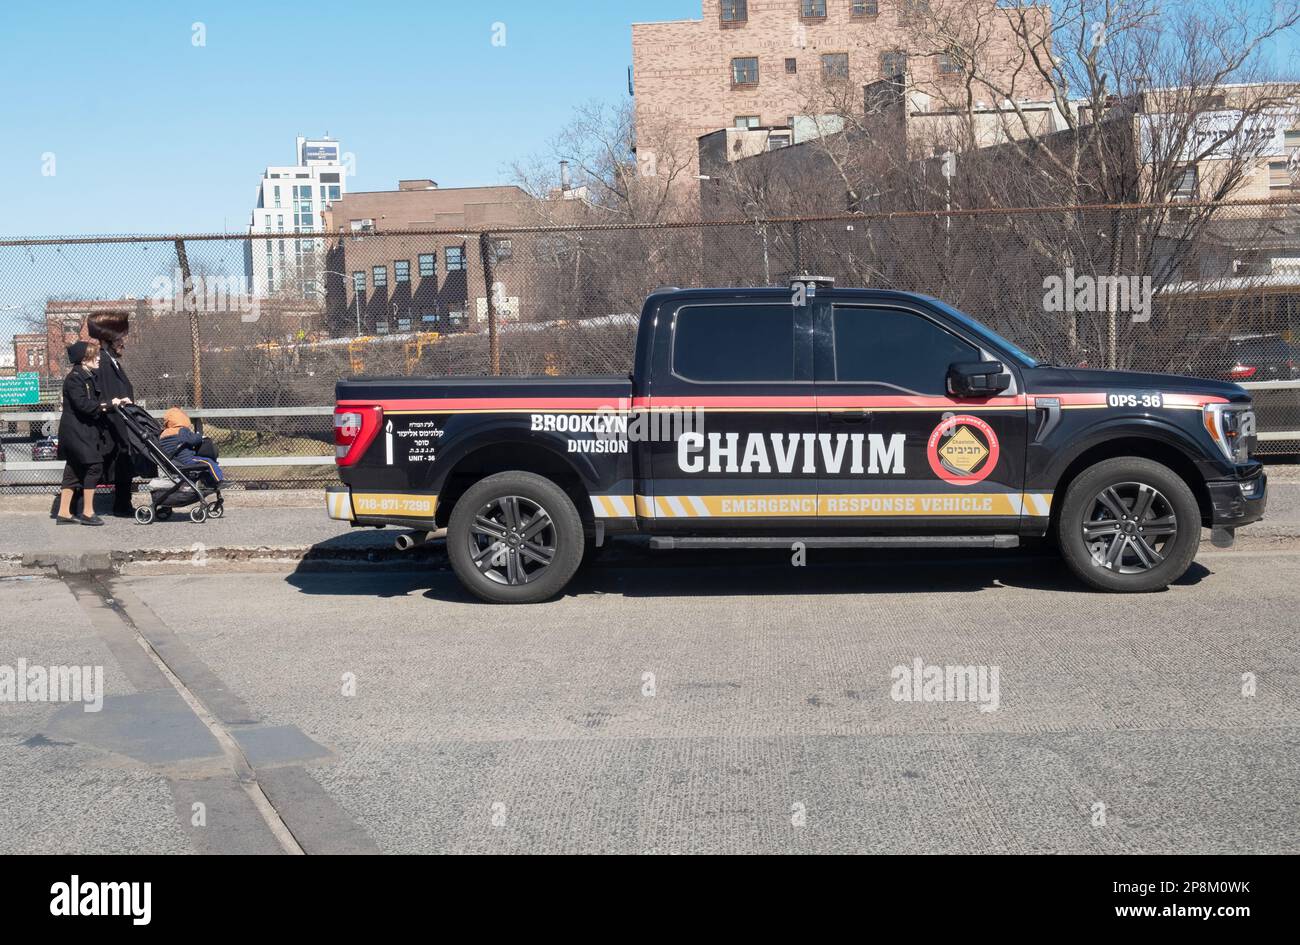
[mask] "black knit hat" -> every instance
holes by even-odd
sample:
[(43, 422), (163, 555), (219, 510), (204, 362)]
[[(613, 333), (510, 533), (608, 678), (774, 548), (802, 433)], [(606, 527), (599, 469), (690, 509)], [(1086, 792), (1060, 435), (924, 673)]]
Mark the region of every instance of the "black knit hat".
[(87, 342), (83, 341), (78, 341), (67, 346), (66, 352), (69, 359), (72, 364), (76, 365), (81, 363), (85, 357), (88, 346)]

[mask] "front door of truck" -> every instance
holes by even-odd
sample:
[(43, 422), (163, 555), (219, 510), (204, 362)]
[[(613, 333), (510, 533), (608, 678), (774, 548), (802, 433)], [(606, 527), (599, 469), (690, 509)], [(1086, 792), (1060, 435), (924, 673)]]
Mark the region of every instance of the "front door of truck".
[(1022, 509), (1028, 407), (1013, 383), (1009, 392), (979, 400), (952, 397), (946, 381), (951, 363), (991, 360), (977, 342), (921, 307), (901, 302), (821, 305), (817, 310), (816, 370), (820, 429), (846, 442), (843, 463), (824, 470), (819, 484), (822, 525), (860, 533), (914, 532), (922, 534), (1017, 533)]
[(817, 519), (815, 448), (817, 421), (811, 345), (811, 308), (793, 306), (787, 297), (773, 296), (769, 299), (684, 301), (658, 316), (669, 321), (658, 335), (647, 401), (652, 475), (638, 498), (638, 513), (646, 527), (659, 532), (700, 533), (713, 532), (796, 533)]

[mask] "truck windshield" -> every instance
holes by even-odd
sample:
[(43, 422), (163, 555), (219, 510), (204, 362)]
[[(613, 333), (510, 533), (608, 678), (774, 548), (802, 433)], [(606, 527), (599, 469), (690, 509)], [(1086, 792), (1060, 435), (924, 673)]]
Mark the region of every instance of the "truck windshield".
[(1003, 351), (1016, 359), (1020, 366), (1027, 368), (1037, 367), (1039, 362), (1017, 346), (968, 315), (956, 309), (939, 299), (932, 298), (928, 300), (947, 315), (957, 322), (972, 335), (996, 349)]

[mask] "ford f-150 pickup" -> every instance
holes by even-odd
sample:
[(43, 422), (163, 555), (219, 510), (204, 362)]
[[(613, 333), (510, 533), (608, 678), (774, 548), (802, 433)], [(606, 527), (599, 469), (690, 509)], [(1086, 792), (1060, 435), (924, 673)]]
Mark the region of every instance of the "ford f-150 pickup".
[(1255, 434), (1251, 397), (1234, 383), (1158, 374), (1069, 368), (1040, 363), (996, 333), (937, 299), (895, 291), (843, 288), (810, 277), (787, 288), (666, 290), (644, 302), (631, 376), (550, 378), (352, 378), (337, 382), (335, 437), (340, 485), (327, 489), (328, 514), (357, 526), (403, 526), (407, 546), (444, 527), (451, 566), (468, 590), (488, 601), (524, 603), (547, 599), (564, 589), (588, 551), (616, 533), (644, 533), (655, 548), (807, 547), (1008, 548), (1027, 538), (1052, 536), (1069, 567), (1087, 586), (1108, 591), (1153, 591), (1179, 578), (1193, 562), (1204, 526), (1219, 545), (1230, 544), (1236, 527), (1261, 519), (1266, 505), (1266, 472), (1252, 456)]

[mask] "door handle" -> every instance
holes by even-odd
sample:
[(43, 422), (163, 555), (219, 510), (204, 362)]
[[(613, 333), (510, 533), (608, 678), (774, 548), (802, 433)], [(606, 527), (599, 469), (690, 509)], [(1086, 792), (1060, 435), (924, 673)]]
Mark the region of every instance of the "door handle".
[(857, 424), (866, 422), (871, 417), (871, 412), (861, 409), (846, 410), (834, 412), (829, 415), (829, 421), (833, 423)]

